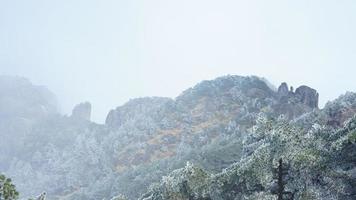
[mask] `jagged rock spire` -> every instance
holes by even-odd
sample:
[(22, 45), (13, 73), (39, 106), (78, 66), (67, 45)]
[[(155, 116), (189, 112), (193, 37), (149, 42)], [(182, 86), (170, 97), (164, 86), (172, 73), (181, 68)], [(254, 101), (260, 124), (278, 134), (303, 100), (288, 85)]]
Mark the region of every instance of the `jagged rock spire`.
[(289, 91), (288, 88), (288, 86), (286, 82), (284, 82), (279, 86), (278, 90), (278, 94), (281, 96), (287, 96)]

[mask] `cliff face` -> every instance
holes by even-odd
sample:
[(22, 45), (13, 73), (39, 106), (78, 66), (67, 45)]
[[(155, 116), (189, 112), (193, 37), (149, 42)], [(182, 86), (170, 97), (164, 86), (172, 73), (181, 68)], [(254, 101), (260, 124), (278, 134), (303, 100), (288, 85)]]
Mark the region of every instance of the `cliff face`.
[[(189, 161), (202, 167), (209, 172), (198, 171), (201, 173), (216, 173), (235, 164), (251, 158), (257, 150), (270, 143), (269, 137), (254, 133), (272, 132), (267, 124), (279, 124), (275, 120), (281, 120), (281, 114), (284, 121), (293, 123), (292, 127), (298, 127), (306, 133), (318, 125), (334, 130), (342, 127), (344, 123), (352, 117), (356, 110), (356, 95), (349, 93), (330, 103), (323, 109), (318, 109), (318, 93), (313, 89), (306, 86), (299, 87), (294, 91), (284, 83), (276, 90), (265, 80), (257, 77), (225, 76), (209, 81), (204, 81), (185, 91), (175, 99), (156, 97), (134, 99), (125, 104), (110, 111), (103, 126), (89, 121), (91, 109), (90, 103), (78, 104), (70, 117), (60, 115), (53, 111), (49, 100), (39, 104), (45, 107), (49, 114), (34, 115), (36, 120), (31, 119), (32, 114), (28, 115), (31, 121), (22, 132), (22, 136), (15, 139), (7, 138), (3, 143), (14, 141), (7, 148), (13, 154), (1, 153), (0, 158), (4, 166), (0, 165), (0, 170), (11, 176), (22, 193), (26, 196), (34, 196), (45, 190), (50, 199), (104, 199), (121, 193), (135, 200), (144, 193), (151, 184), (158, 181), (173, 170), (183, 167)], [(20, 117), (27, 115), (17, 112), (19, 106), (0, 112), (0, 116), (14, 114), (16, 127), (24, 127), (18, 126)], [(244, 195), (239, 189), (228, 191), (230, 186), (225, 184), (224, 188), (214, 187), (232, 196), (237, 193)], [(13, 98), (13, 93), (17, 94), (20, 89), (16, 88), (9, 89), (10, 93), (3, 93), (0, 99)], [(246, 185), (247, 188), (261, 185), (265, 188), (270, 182), (257, 183), (253, 185)], [(231, 182), (242, 181), (232, 178), (241, 176), (234, 175), (228, 178)], [(162, 194), (157, 190), (148, 192), (154, 196)], [(261, 124), (265, 124), (266, 131), (260, 131)], [(206, 192), (206, 188), (199, 186), (200, 190)], [(269, 172), (265, 171), (262, 178), (267, 176)], [(202, 183), (215, 179), (204, 179)], [(296, 145), (288, 142), (287, 146)], [(24, 105), (28, 103), (23, 97)], [(42, 102), (38, 100), (29, 102)], [(3, 124), (8, 128), (9, 124)], [(246, 187), (243, 191), (249, 191)]]

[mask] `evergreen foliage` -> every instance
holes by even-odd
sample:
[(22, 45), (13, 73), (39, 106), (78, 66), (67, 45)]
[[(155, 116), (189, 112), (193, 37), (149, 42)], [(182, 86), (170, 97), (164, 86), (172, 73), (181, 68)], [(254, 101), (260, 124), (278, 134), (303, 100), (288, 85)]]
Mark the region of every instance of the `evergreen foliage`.
[(17, 200), (19, 196), (19, 194), (16, 190), (16, 188), (14, 184), (13, 184), (11, 179), (10, 178), (6, 178), (4, 175), (0, 174), (0, 200)]

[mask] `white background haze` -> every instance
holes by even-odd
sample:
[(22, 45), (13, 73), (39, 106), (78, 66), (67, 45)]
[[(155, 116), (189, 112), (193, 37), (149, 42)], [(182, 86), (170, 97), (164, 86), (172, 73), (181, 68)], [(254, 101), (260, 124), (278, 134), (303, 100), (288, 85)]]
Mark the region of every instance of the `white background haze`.
[(34, 84), (45, 85), (56, 94), (61, 105), (63, 113), (69, 113), (74, 105), (83, 101), (90, 101), (93, 106), (93, 121), (103, 122), (109, 110), (123, 104), (131, 98), (146, 96), (162, 96), (175, 97), (184, 90), (205, 79), (212, 79), (225, 74), (254, 75), (265, 77), (277, 86), (284, 81), (296, 87), (303, 83), (320, 91), (321, 105), (347, 91), (356, 91), (356, 1), (352, 0), (280, 0), (260, 1), (216, 0), (66, 0), (57, 1), (38, 0), (0, 0), (0, 74), (23, 76), (30, 79)]

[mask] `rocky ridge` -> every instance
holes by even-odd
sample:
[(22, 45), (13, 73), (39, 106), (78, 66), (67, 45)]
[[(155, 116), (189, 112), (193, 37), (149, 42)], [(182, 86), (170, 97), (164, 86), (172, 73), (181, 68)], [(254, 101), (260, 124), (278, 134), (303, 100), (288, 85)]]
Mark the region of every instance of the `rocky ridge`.
[[(114, 110), (110, 111), (105, 124), (126, 135), (132, 133), (138, 134), (142, 137), (138, 139), (144, 143), (141, 147), (135, 144), (132, 148), (129, 143), (123, 152), (119, 152), (118, 167), (119, 170), (123, 170), (128, 167), (173, 156), (177, 153), (176, 149), (181, 142), (198, 145), (205, 145), (215, 138), (219, 136), (222, 128), (226, 127), (230, 124), (235, 124), (234, 129), (245, 130), (253, 125), (259, 112), (265, 112), (272, 116), (287, 115), (290, 120), (318, 108), (318, 95), (316, 91), (306, 86), (299, 87), (296, 92), (288, 91), (286, 96), (280, 92), (272, 90), (263, 80), (257, 77), (226, 76), (210, 81), (204, 81), (196, 86), (185, 91), (174, 100), (166, 98), (145, 98), (133, 100), (122, 106)], [(127, 131), (129, 127), (138, 131)]]

